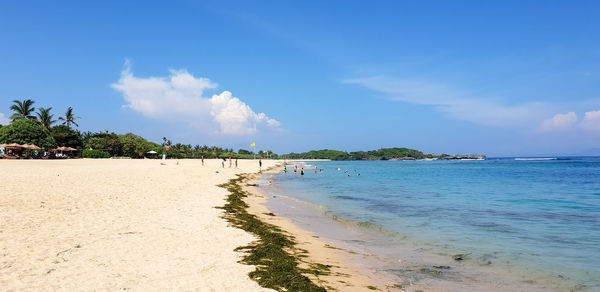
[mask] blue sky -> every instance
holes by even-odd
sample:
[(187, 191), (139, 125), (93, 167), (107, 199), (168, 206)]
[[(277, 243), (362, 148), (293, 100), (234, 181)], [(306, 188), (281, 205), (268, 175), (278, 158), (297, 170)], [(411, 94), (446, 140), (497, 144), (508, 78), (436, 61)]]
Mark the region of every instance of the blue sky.
[(12, 99), (32, 98), (38, 106), (52, 106), (58, 116), (70, 105), (81, 118), (79, 130), (133, 132), (157, 142), (164, 136), (178, 142), (246, 148), (255, 140), (259, 149), (271, 149), (280, 153), (325, 148), (351, 151), (399, 146), (437, 153), (482, 153), (494, 156), (519, 155), (600, 154), (600, 6), (598, 1), (407, 1), (204, 1), (137, 2), (133, 1), (78, 1), (51, 3), (44, 1), (4, 1), (0, 3), (0, 123), (6, 123)]

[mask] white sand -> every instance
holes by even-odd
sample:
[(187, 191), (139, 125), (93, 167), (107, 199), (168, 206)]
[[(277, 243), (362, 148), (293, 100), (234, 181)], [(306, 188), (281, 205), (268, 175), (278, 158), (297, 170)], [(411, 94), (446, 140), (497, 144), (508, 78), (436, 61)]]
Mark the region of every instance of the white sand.
[[(224, 205), (227, 191), (216, 186), (234, 177), (235, 173), (258, 172), (258, 161), (239, 161), (240, 169), (222, 168), (219, 160), (207, 160), (203, 168), (198, 160), (169, 160), (162, 166), (158, 160), (85, 160), (45, 161), (36, 160), (18, 161), (0, 160), (0, 290), (113, 290), (164, 291), (168, 290), (229, 291), (271, 291), (261, 288), (246, 275), (255, 268), (238, 263), (241, 255), (232, 251), (237, 247), (250, 243), (255, 238), (241, 230), (231, 227), (220, 216), (222, 211), (213, 207)], [(275, 161), (263, 160), (263, 168), (274, 165)]]

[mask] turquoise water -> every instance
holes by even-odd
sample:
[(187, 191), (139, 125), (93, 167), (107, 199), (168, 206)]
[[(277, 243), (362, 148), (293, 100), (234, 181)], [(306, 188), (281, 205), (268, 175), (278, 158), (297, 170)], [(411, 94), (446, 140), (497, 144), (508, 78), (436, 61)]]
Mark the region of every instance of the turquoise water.
[[(380, 226), (386, 233), (379, 242), (371, 243), (374, 252), (383, 257), (403, 257), (393, 252), (409, 245), (415, 250), (449, 258), (458, 253), (466, 254), (465, 261), (484, 268), (486, 274), (503, 274), (508, 282), (512, 276), (523, 277), (524, 283), (546, 285), (544, 279), (563, 283), (567, 287), (578, 290), (600, 290), (600, 157), (572, 157), (553, 160), (516, 160), (512, 158), (489, 159), (484, 161), (389, 161), (311, 162), (313, 166), (306, 166), (304, 176), (291, 172), (278, 174), (272, 179), (280, 192), (297, 199), (315, 204), (331, 215), (343, 219)], [(314, 175), (314, 165), (323, 170)], [(387, 266), (390, 271), (403, 271)]]

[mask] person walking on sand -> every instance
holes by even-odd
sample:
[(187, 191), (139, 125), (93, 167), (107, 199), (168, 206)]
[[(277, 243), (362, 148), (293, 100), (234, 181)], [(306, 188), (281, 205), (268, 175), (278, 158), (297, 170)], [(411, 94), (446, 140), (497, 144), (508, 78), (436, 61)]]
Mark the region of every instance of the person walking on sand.
[(263, 168), (262, 167), (262, 161), (263, 160), (259, 159), (259, 169)]
[(225, 164), (226, 159), (224, 157), (221, 162), (222, 166), (223, 169)]
[(233, 158), (229, 157), (229, 168), (233, 167), (232, 166), (232, 159)]
[(204, 156), (201, 156), (202, 167), (203, 165), (204, 167)]
[(236, 158), (235, 163), (235, 167), (237, 170), (238, 166), (238, 158)]

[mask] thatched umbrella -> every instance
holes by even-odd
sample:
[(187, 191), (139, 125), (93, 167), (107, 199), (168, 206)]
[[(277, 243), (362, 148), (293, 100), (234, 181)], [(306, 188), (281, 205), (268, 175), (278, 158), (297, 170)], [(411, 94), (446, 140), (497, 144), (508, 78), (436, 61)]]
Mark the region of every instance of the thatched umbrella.
[(41, 150), (42, 148), (37, 146), (33, 144), (24, 144), (26, 145), (22, 145), (24, 149), (37, 150)]
[(11, 144), (6, 145), (6, 148), (19, 149), (23, 149), (25, 148), (24, 145), (19, 144), (15, 143), (11, 143)]

